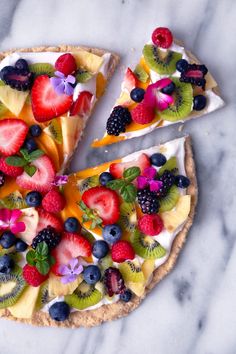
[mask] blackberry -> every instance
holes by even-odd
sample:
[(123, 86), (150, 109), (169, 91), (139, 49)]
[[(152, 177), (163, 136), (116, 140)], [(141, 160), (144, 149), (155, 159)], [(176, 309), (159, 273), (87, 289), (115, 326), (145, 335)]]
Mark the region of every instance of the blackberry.
[(156, 192), (152, 192), (148, 189), (142, 189), (144, 190), (139, 190), (137, 194), (138, 200), (138, 202), (144, 214), (153, 214), (158, 212), (160, 204), (159, 206), (159, 203), (158, 198)]
[(161, 188), (156, 192), (158, 198), (162, 198), (166, 196), (169, 190), (175, 182), (175, 176), (168, 170), (166, 170), (163, 174), (163, 175), (159, 177), (159, 179), (163, 184)]
[(126, 128), (126, 125), (130, 124), (132, 120), (131, 115), (129, 111), (126, 107), (119, 106), (115, 106), (117, 107), (114, 107), (112, 112), (109, 118), (108, 117), (106, 128), (108, 135), (113, 135), (118, 136), (121, 132), (125, 132)]
[(184, 69), (186, 70), (181, 71), (180, 82), (190, 83), (195, 85), (200, 86), (204, 89), (205, 88), (206, 80), (205, 78), (204, 78), (208, 71), (207, 67), (205, 65), (193, 64), (188, 64), (188, 66)]
[(1, 70), (0, 74), (0, 78), (8, 85), (12, 88), (21, 91), (25, 91), (31, 88), (33, 81), (33, 74), (29, 72), (25, 72), (25, 70), (21, 70), (11, 66), (6, 66)]
[(111, 297), (115, 294), (123, 294), (125, 291), (125, 286), (124, 281), (120, 272), (117, 268), (111, 267), (109, 267), (109, 268), (105, 270), (103, 279), (107, 294)]
[(47, 246), (48, 244), (49, 249), (52, 249), (56, 247), (59, 243), (61, 239), (61, 237), (59, 233), (52, 227), (51, 226), (47, 226), (47, 227), (41, 230), (36, 236), (33, 240), (32, 244), (32, 248), (36, 249), (37, 245), (42, 242), (46, 242)]
[(4, 185), (5, 181), (5, 176), (3, 172), (1, 170), (0, 172), (0, 187), (2, 187)]

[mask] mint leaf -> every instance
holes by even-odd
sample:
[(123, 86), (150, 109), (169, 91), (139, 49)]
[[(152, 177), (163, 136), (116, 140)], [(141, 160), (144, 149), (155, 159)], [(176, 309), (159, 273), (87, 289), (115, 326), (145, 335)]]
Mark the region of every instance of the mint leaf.
[(50, 269), (49, 263), (46, 261), (39, 261), (36, 263), (36, 267), (40, 274), (41, 273), (43, 275), (49, 274), (48, 273)]
[(37, 169), (35, 166), (31, 165), (25, 165), (24, 167), (24, 171), (31, 177), (36, 173)]
[(134, 202), (136, 198), (137, 193), (137, 189), (136, 188), (133, 184), (130, 184), (128, 185), (123, 188), (122, 188), (120, 192), (123, 199), (127, 202)]
[(125, 178), (126, 182), (131, 182), (137, 177), (140, 175), (141, 171), (139, 167), (133, 167), (126, 169), (123, 173), (123, 177)]
[(5, 160), (8, 165), (12, 166), (21, 167), (26, 165), (27, 163), (24, 158), (17, 156), (9, 156), (11, 157), (7, 157), (6, 160)]
[(55, 263), (56, 262), (54, 257), (49, 254), (48, 257), (48, 261), (50, 266), (54, 265)]
[(117, 179), (110, 181), (105, 185), (109, 188), (113, 190), (118, 190), (122, 188), (125, 184), (125, 181), (121, 179)]
[(47, 256), (49, 253), (49, 249), (47, 243), (43, 241), (44, 242), (41, 242), (37, 245), (36, 250), (37, 253), (41, 256)]
[(44, 152), (42, 150), (38, 149), (29, 154), (29, 161), (31, 162), (37, 159), (43, 155), (44, 155)]
[(82, 201), (81, 200), (78, 204), (81, 209), (81, 210), (86, 211), (88, 209), (84, 202)]
[(35, 259), (35, 251), (32, 250), (30, 251), (26, 254), (26, 259), (27, 263), (33, 266), (34, 266), (36, 262)]
[(27, 150), (22, 148), (21, 150), (20, 148), (20, 152), (25, 160), (28, 161), (29, 161), (29, 156), (30, 156)]

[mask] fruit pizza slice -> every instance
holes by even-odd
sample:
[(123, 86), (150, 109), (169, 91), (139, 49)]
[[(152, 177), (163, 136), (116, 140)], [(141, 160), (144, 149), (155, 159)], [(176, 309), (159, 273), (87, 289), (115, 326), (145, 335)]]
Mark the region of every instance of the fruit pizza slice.
[(134, 153), (123, 158), (58, 179), (56, 186), (48, 192), (31, 191), (23, 198), (19, 193), (6, 200), (11, 208), (0, 209), (0, 229), (2, 234), (0, 240), (0, 282), (1, 290), (0, 313), (2, 317), (38, 325), (75, 327), (91, 326), (126, 315), (137, 307), (153, 287), (171, 270), (186, 239), (188, 231), (192, 223), (197, 199), (197, 188), (194, 163), (189, 137), (174, 140), (167, 143)]
[(91, 114), (95, 104), (104, 92), (108, 80), (112, 75), (118, 61), (118, 56), (100, 49), (69, 46), (60, 46), (56, 47), (40, 47), (0, 53), (0, 188), (0, 199), (2, 200), (10, 194), (21, 189), (24, 195), (26, 190), (33, 190), (46, 193), (51, 187), (56, 175), (64, 171), (81, 137), (87, 121)]
[(178, 122), (182, 122), (211, 112), (223, 106), (224, 103), (220, 95), (218, 85), (208, 70), (194, 55), (184, 48), (178, 40), (174, 40), (172, 34), (169, 29), (160, 27), (154, 30), (151, 40), (144, 47), (140, 61), (134, 70), (127, 69), (122, 83), (120, 96), (117, 100), (113, 109), (109, 117), (106, 122), (106, 132), (101, 140), (96, 139), (91, 146), (98, 147), (139, 136), (146, 134), (157, 128), (163, 127)]

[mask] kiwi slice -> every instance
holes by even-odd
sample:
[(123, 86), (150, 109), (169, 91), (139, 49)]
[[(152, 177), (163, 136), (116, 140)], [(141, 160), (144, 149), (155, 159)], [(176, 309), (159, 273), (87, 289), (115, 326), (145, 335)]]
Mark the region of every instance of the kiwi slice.
[(145, 61), (150, 68), (154, 71), (162, 75), (166, 74), (169, 75), (173, 74), (176, 70), (176, 62), (182, 58), (182, 54), (175, 52), (170, 50), (164, 51), (153, 45), (149, 44), (148, 44), (144, 46), (143, 50), (143, 54)]
[(26, 284), (20, 272), (14, 272), (16, 273), (5, 274), (1, 274), (0, 277), (0, 309), (1, 309), (14, 305), (18, 299), (21, 295), (26, 285)]
[(38, 297), (36, 303), (36, 309), (38, 310), (40, 309), (52, 299), (49, 297), (48, 286), (48, 282), (46, 282), (42, 284), (40, 288)]
[(33, 63), (35, 64), (30, 64), (29, 67), (30, 72), (31, 72), (36, 76), (43, 75), (45, 74), (51, 77), (52, 76), (54, 75), (55, 69), (52, 64), (46, 63)]
[(67, 302), (69, 306), (81, 310), (85, 309), (98, 303), (102, 298), (102, 293), (96, 289), (94, 285), (89, 285), (84, 280), (74, 292), (73, 294), (65, 296), (65, 302)]
[(55, 118), (53, 119), (52, 119), (47, 127), (47, 128), (44, 129), (45, 134), (46, 133), (54, 139), (58, 144), (62, 144), (63, 139), (62, 136), (62, 131), (61, 126), (57, 119)]
[(77, 185), (81, 194), (88, 189), (92, 187), (95, 187), (99, 185), (99, 176), (97, 175), (93, 175), (95, 176), (92, 176), (82, 180), (79, 180)]
[(159, 169), (158, 174), (159, 176), (163, 175), (163, 174), (166, 170), (176, 173), (178, 172), (177, 161), (176, 157), (171, 157), (171, 158), (167, 160), (165, 164)]
[(120, 218), (119, 223), (122, 228), (129, 232), (133, 232), (135, 228), (137, 221), (137, 215), (135, 205), (136, 204), (132, 203), (123, 202), (120, 206)]
[(14, 191), (5, 197), (1, 199), (0, 200), (0, 210), (1, 208), (14, 209), (20, 209), (27, 208), (27, 204), (26, 204), (25, 200), (22, 195), (19, 191)]
[(168, 211), (174, 208), (174, 207), (177, 203), (179, 198), (179, 192), (177, 186), (173, 185), (168, 192), (168, 194), (164, 197), (159, 200), (160, 206), (159, 210), (160, 214), (162, 212)]
[(76, 76), (76, 82), (79, 83), (85, 83), (91, 79), (93, 75), (89, 72), (85, 70), (81, 69), (77, 71)]
[(166, 252), (165, 248), (162, 247), (158, 241), (156, 241), (153, 237), (147, 236), (143, 234), (138, 230), (136, 229), (131, 239), (132, 244), (136, 254), (145, 259), (156, 259), (161, 258), (165, 256)]
[(107, 255), (103, 258), (98, 261), (98, 266), (99, 266), (101, 271), (103, 272), (107, 269), (113, 265), (113, 261), (112, 260), (111, 255), (107, 254), (109, 255)]
[(8, 111), (7, 107), (1, 102), (0, 103), (0, 117), (3, 117)]
[(149, 75), (140, 64), (138, 64), (135, 69), (134, 72), (135, 76), (137, 77), (140, 82), (145, 83), (146, 83), (149, 78)]
[(125, 282), (130, 282), (128, 281), (135, 282), (143, 282), (144, 280), (144, 275), (139, 264), (133, 261), (129, 261), (122, 263), (119, 265), (119, 269), (122, 275)]
[(90, 244), (93, 244), (96, 239), (95, 238), (90, 232), (85, 229), (82, 228), (81, 231), (82, 236), (90, 242)]
[(160, 113), (162, 119), (174, 122), (182, 119), (187, 117), (191, 113), (193, 104), (193, 92), (192, 85), (187, 83), (184, 83), (180, 82), (178, 78), (175, 78), (171, 77), (171, 80), (174, 82), (175, 86), (175, 90), (173, 95), (174, 99), (174, 104), (171, 105), (165, 110)]

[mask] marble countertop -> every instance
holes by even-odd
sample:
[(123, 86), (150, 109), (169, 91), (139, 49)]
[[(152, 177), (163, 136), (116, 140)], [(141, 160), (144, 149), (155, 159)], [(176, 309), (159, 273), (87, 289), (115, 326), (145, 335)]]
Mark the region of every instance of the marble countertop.
[[(85, 135), (78, 148), (80, 153), (75, 156), (71, 167), (71, 171), (108, 160), (189, 133), (193, 140), (199, 185), (199, 202), (194, 223), (185, 246), (175, 268), (152, 292), (138, 309), (126, 318), (91, 329), (68, 330), (36, 328), (0, 320), (0, 354), (126, 354), (155, 354), (236, 354), (236, 317), (235, 312), (236, 286), (236, 246), (235, 242), (236, 228), (235, 218), (236, 208), (236, 185), (234, 181), (236, 150), (235, 127), (236, 112), (235, 97), (235, 57), (236, 3), (232, 0), (180, 0), (176, 1), (134, 0), (7, 0), (0, 0), (0, 50), (16, 47), (24, 47), (45, 44), (71, 43), (103, 47), (121, 54), (121, 63), (112, 81), (106, 94), (98, 105), (95, 113), (89, 123)], [(92, 150), (89, 146), (92, 140), (102, 133), (105, 120), (119, 91), (125, 64), (134, 65), (140, 55), (143, 44), (148, 38), (154, 28), (161, 25), (170, 27), (177, 37), (183, 40), (188, 48), (198, 55), (202, 62), (208, 66), (218, 81), (227, 104), (225, 108), (203, 118), (186, 123), (182, 132), (178, 131), (178, 125), (156, 131), (148, 135), (101, 150)]]

